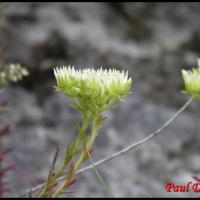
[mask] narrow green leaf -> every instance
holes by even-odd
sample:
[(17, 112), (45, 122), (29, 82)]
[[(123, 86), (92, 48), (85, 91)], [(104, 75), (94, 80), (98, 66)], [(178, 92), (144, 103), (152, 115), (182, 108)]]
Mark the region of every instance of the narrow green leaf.
[(111, 191), (109, 187), (105, 182), (103, 179), (103, 178), (98, 171), (94, 164), (94, 162), (89, 152), (87, 150), (89, 158), (92, 164), (95, 174), (96, 173), (98, 180), (99, 178), (100, 183), (102, 186), (108, 198), (113, 198), (112, 192)]
[(47, 185), (50, 185), (53, 173), (55, 166), (56, 161), (58, 156), (59, 150), (58, 146), (57, 148), (56, 146), (56, 151), (54, 155), (53, 160), (51, 167), (49, 171), (47, 183)]

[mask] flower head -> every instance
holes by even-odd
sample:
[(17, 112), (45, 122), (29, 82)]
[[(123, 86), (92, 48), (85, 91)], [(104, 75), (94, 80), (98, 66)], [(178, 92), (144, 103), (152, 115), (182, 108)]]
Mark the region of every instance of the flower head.
[(10, 64), (6, 65), (0, 64), (0, 87), (4, 86), (10, 82), (16, 82), (22, 79), (23, 77), (28, 75), (29, 74), (27, 70), (19, 64)]
[(200, 59), (198, 59), (198, 68), (193, 68), (193, 69), (188, 71), (184, 70), (182, 70), (182, 75), (184, 80), (185, 86), (185, 93), (190, 94), (199, 98), (200, 96)]
[(114, 69), (104, 70), (102, 68), (97, 70), (93, 69), (85, 69), (81, 70), (81, 69), (77, 70), (73, 67), (67, 66), (69, 67), (58, 67), (54, 69), (54, 73), (57, 81), (57, 90), (62, 92), (67, 95), (68, 95), (74, 99), (76, 103), (75, 107), (80, 111), (83, 112), (89, 111), (93, 113), (97, 112), (101, 112), (109, 108), (113, 101), (122, 99), (130, 90), (132, 82), (132, 78), (128, 78), (128, 72), (120, 71)]

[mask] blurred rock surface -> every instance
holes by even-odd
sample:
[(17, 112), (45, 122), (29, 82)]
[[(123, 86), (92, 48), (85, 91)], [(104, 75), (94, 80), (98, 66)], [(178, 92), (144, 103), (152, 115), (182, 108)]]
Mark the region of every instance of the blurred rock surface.
[[(45, 181), (56, 145), (60, 145), (60, 155), (58, 163), (61, 161), (67, 144), (74, 139), (76, 132), (74, 121), (81, 120), (79, 114), (67, 106), (70, 101), (66, 96), (53, 92), (54, 79), (52, 69), (55, 65), (74, 65), (79, 68), (88, 67), (100, 67), (107, 68), (111, 67), (128, 70), (134, 81), (134, 88), (133, 92), (120, 107), (104, 114), (109, 117), (109, 123), (97, 139), (95, 160), (99, 159), (116, 151), (135, 141), (143, 138), (163, 124), (187, 100), (181, 92), (183, 85), (180, 74), (181, 67), (187, 69), (196, 66), (196, 59), (200, 51), (199, 32), (200, 3), (182, 3), (173, 3), (68, 3), (9, 3), (5, 11), (1, 39), (8, 47), (3, 62), (20, 62), (29, 69), (32, 75), (17, 86), (13, 85), (4, 90), (1, 97), (9, 100), (10, 111), (2, 116), (2, 123), (11, 122), (12, 126), (11, 136), (5, 141), (5, 145), (12, 148), (9, 158), (28, 172), (40, 182)], [(163, 134), (141, 147), (98, 168), (116, 197), (169, 197), (173, 196), (182, 197), (192, 196), (197, 197), (197, 193), (166, 193), (165, 188), (166, 182), (173, 181), (183, 183), (190, 180), (193, 175), (200, 176), (200, 146), (199, 103), (194, 102)], [(94, 173), (90, 171), (80, 176), (80, 181), (76, 184), (77, 191), (73, 196), (84, 197), (101, 197), (105, 195)], [(32, 186), (15, 172), (9, 172), (7, 179), (11, 186), (12, 196), (16, 196)]]

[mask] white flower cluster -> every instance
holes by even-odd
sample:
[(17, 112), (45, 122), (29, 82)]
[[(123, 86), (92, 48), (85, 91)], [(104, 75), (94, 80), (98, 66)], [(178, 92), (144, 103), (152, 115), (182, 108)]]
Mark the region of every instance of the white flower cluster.
[(28, 74), (28, 71), (19, 64), (9, 64), (7, 65), (1, 65), (0, 68), (0, 86), (3, 86), (9, 83), (10, 82), (16, 82), (22, 79), (24, 75), (25, 76), (29, 75)]
[(111, 101), (119, 99), (127, 94), (131, 88), (132, 80), (131, 78), (128, 78), (128, 72), (120, 71), (114, 69), (104, 70), (102, 68), (97, 70), (93, 69), (85, 69), (81, 70), (81, 69), (77, 70), (73, 67), (67, 66), (69, 67), (58, 67), (54, 69), (54, 73), (57, 81), (57, 90), (61, 91), (70, 96), (76, 99), (78, 99), (85, 104), (87, 108), (95, 110), (111, 103)]
[(182, 75), (184, 80), (185, 86), (186, 91), (184, 92), (191, 94), (195, 96), (199, 96), (200, 94), (200, 61), (198, 58), (198, 68), (194, 68), (191, 70), (185, 71), (187, 70), (182, 70)]

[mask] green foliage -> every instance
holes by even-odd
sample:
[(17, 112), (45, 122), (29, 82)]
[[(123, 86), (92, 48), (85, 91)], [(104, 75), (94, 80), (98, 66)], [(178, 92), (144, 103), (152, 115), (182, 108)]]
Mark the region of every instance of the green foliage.
[[(92, 69), (76, 70), (72, 67), (66, 67), (53, 69), (57, 82), (56, 90), (60, 91), (69, 96), (73, 99), (74, 103), (73, 107), (82, 113), (83, 119), (82, 126), (77, 125), (78, 131), (78, 136), (74, 142), (68, 146), (64, 160), (60, 167), (54, 172), (54, 176), (48, 177), (46, 184), (36, 196), (40, 198), (45, 197), (50, 197), (55, 198), (65, 193), (65, 191), (70, 186), (76, 182), (75, 176), (77, 171), (84, 162), (89, 159), (94, 151), (93, 145), (96, 137), (105, 120), (101, 115), (102, 112), (111, 108), (112, 108), (115, 101), (120, 100), (129, 93), (132, 82), (131, 78), (128, 79), (128, 72), (126, 73), (115, 70), (96, 70)], [(97, 175), (108, 196), (112, 198), (112, 195), (96, 168), (94, 168)], [(56, 187), (49, 189), (49, 185), (55, 185), (56, 179), (64, 175), (66, 176), (64, 180), (61, 184), (56, 184)], [(92, 130), (90, 134), (87, 134), (87, 130), (90, 123), (92, 123)], [(64, 169), (68, 169), (66, 174)]]

